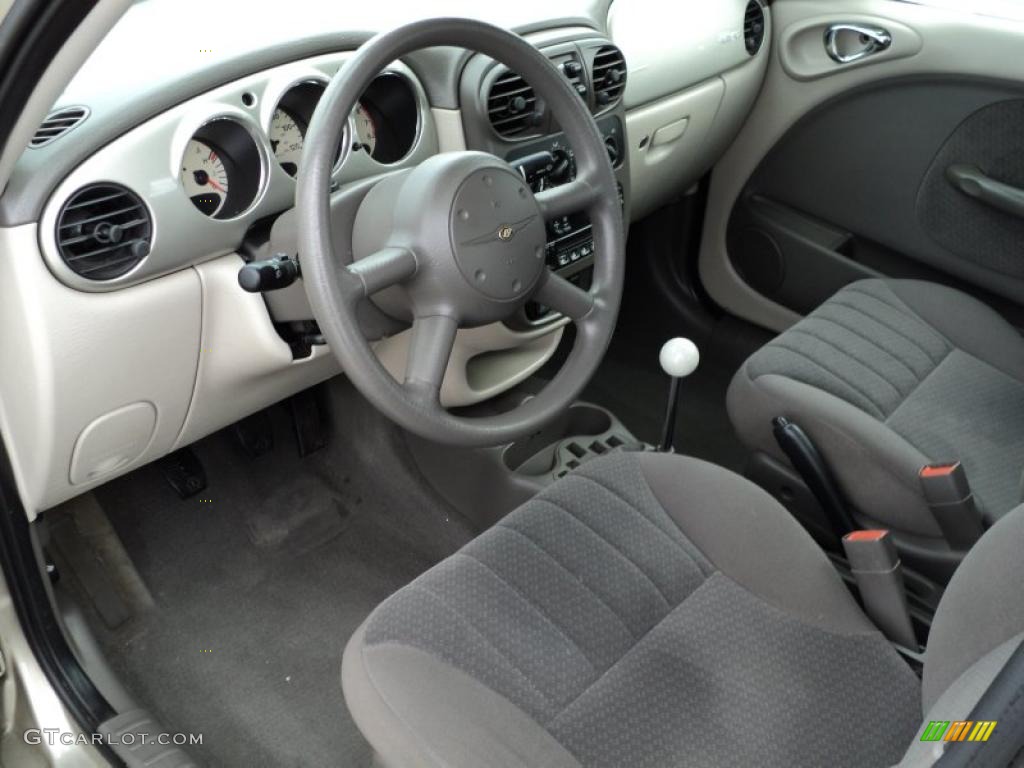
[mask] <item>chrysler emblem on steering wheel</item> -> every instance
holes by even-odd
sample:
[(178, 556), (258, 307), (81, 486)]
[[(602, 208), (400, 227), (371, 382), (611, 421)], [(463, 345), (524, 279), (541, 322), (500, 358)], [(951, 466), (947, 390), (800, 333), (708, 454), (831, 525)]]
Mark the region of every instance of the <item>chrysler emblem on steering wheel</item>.
[(524, 229), (538, 217), (535, 215), (531, 215), (521, 220), (508, 224), (501, 224), (495, 234), (492, 229), (491, 233), (462, 242), (461, 245), (466, 246), (476, 246), (483, 245), (497, 241), (504, 242), (508, 242), (513, 239), (516, 234)]

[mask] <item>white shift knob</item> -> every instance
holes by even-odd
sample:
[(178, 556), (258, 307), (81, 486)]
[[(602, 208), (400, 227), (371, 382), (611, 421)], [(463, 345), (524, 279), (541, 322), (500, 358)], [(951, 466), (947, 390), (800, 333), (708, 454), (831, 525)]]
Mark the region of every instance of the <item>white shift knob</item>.
[(678, 378), (686, 377), (695, 371), (699, 363), (700, 355), (697, 347), (689, 338), (677, 337), (666, 342), (661, 349), (659, 356), (659, 362), (664, 372), (671, 377)]

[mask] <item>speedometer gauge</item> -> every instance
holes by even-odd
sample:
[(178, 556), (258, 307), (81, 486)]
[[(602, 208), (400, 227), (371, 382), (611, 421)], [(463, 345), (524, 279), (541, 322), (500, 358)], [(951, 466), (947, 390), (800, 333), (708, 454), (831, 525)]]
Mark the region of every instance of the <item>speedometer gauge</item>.
[(304, 141), (304, 131), (295, 118), (283, 109), (279, 107), (274, 111), (269, 132), (270, 143), (276, 158), (284, 170), (293, 177), (297, 175), (302, 153)]
[(230, 181), (225, 165), (214, 149), (203, 141), (192, 139), (188, 143), (183, 157), (180, 177), (183, 187), (194, 205), (207, 216), (214, 217), (221, 211), (227, 201)]
[(374, 120), (364, 105), (360, 101), (357, 105), (354, 112), (354, 119), (356, 131), (356, 140), (368, 154), (372, 157), (376, 149), (377, 141), (377, 127)]

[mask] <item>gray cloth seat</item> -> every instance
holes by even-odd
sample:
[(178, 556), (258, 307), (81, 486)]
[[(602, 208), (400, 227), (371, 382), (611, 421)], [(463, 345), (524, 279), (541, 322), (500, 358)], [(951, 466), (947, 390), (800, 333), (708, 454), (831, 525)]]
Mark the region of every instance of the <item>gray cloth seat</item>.
[[(1017, 552), (1024, 539), (1024, 510), (1002, 522), (1007, 535), (978, 543), (984, 579), (973, 574), (980, 561), (966, 558), (967, 585), (950, 584), (951, 608), (940, 608), (935, 631), (939, 650), (926, 668), (924, 686), (861, 611), (818, 546), (779, 504), (748, 480), (704, 462), (659, 454), (619, 454), (595, 461), (569, 475), (380, 605), (348, 642), (342, 666), (342, 682), (349, 710), (385, 766), (547, 767), (560, 768), (687, 766), (887, 766), (898, 762), (921, 729), (923, 711), (945, 694), (943, 720), (967, 713), (979, 694), (978, 683), (1019, 640), (1024, 623), (1024, 597), (1013, 587), (1024, 574)], [(988, 663), (961, 695), (957, 682), (983, 657)], [(979, 583), (992, 590), (998, 605), (978, 600)], [(958, 614), (965, 605), (973, 612), (965, 625)]]
[(737, 432), (748, 447), (786, 461), (772, 435), (771, 419), (782, 415), (802, 426), (830, 464), (841, 489), (865, 524), (877, 523), (928, 540), (942, 535), (922, 496), (917, 473), (925, 463), (961, 460), (985, 520), (991, 523), (1021, 502), (1021, 474), (1024, 469), (1024, 338), (992, 309), (956, 290), (923, 281), (871, 279), (852, 283), (749, 358), (735, 375), (727, 396), (729, 412)]

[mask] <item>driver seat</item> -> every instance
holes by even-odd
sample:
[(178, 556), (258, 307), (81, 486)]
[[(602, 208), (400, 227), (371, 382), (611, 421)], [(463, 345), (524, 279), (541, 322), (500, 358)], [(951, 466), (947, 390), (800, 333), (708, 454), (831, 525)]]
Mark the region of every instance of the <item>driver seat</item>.
[(950, 583), (933, 624), (922, 682), (867, 619), (819, 547), (782, 506), (749, 481), (713, 465), (672, 455), (627, 453), (593, 461), (558, 482), (381, 604), (349, 640), (342, 666), (342, 682), (349, 710), (384, 766), (561, 768), (687, 766), (890, 766), (905, 757), (915, 765), (931, 765), (935, 745), (918, 740), (927, 718), (963, 719), (1024, 637), (1024, 558), (1024, 507), (1006, 516), (974, 546)]

